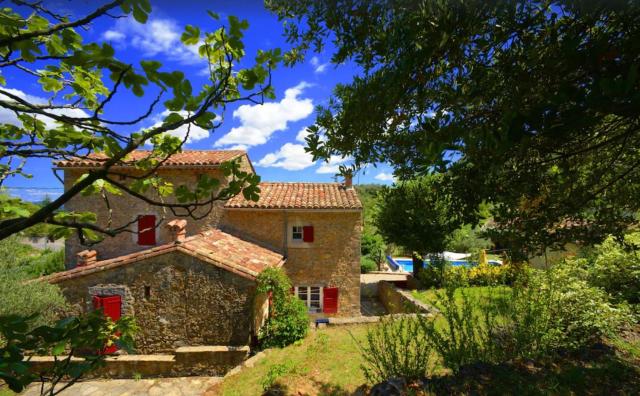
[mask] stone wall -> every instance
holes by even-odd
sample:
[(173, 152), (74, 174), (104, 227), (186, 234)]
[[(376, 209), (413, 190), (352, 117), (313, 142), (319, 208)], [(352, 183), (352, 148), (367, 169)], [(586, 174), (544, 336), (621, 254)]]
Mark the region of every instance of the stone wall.
[[(360, 211), (323, 211), (249, 210), (225, 210), (221, 223), (224, 229), (247, 239), (260, 242), (269, 247), (284, 254), (287, 258), (284, 268), (295, 286), (330, 286), (339, 288), (338, 312), (336, 316), (360, 316), (360, 250), (362, 226)], [(314, 243), (292, 244), (288, 235), (290, 227), (293, 223), (298, 224), (310, 225), (314, 226)]]
[[(93, 273), (82, 277), (67, 279), (59, 284), (65, 296), (77, 312), (91, 309), (91, 292), (102, 290), (111, 290), (116, 294), (125, 293), (126, 314), (133, 315), (140, 329), (136, 336), (136, 350), (140, 353), (163, 353), (184, 346), (211, 345), (248, 345), (254, 326), (253, 322), (255, 281), (237, 275), (179, 252), (174, 252), (132, 263), (106, 271)], [(145, 296), (145, 287), (151, 293)]]
[[(176, 218), (170, 210), (164, 211), (160, 207), (152, 206), (141, 200), (124, 193), (121, 195), (107, 194), (111, 211), (111, 220), (114, 227), (121, 226), (133, 221), (129, 228), (132, 232), (137, 230), (136, 218), (140, 215), (156, 215), (156, 219), (163, 222), (156, 230), (156, 244), (163, 244), (171, 241), (171, 235), (163, 225)], [(98, 261), (131, 253), (149, 248), (149, 246), (141, 246), (137, 244), (137, 233), (123, 232), (114, 237), (110, 237), (91, 248), (98, 251)], [(174, 184), (174, 188), (184, 184), (192, 188), (196, 184), (199, 177), (204, 174), (220, 180), (226, 185), (226, 180), (220, 169), (180, 169), (159, 169), (158, 174), (165, 180)], [(98, 224), (107, 226), (109, 219), (109, 210), (102, 197), (96, 195), (88, 196), (77, 195), (65, 205), (65, 209), (71, 211), (89, 211), (97, 214)], [(197, 220), (188, 217), (187, 235), (193, 235), (207, 227), (216, 227), (222, 215), (224, 201), (215, 202), (212, 210), (207, 215), (208, 207), (204, 207), (196, 211), (196, 215), (205, 217)], [(86, 249), (74, 233), (65, 243), (65, 264), (67, 268), (74, 268), (77, 253)], [(64, 173), (65, 190), (71, 187), (79, 177), (87, 171), (82, 169), (67, 168)], [(249, 172), (253, 171), (246, 155), (241, 158), (241, 169)], [(133, 178), (111, 175), (115, 180), (127, 184), (132, 182)], [(141, 173), (128, 169), (117, 169), (117, 172), (133, 176)], [(150, 190), (145, 195), (151, 199), (158, 200), (159, 196)], [(171, 202), (173, 197), (166, 197), (164, 201)]]
[(378, 297), (380, 301), (385, 307), (389, 314), (420, 313), (436, 313), (436, 308), (426, 304), (418, 300), (412, 296), (410, 291), (400, 289), (391, 282), (382, 280), (378, 284)]
[[(249, 346), (234, 347), (222, 346), (201, 346), (199, 347), (184, 347), (176, 349), (173, 354), (155, 355), (123, 355), (106, 357), (104, 366), (95, 371), (89, 373), (84, 377), (91, 378), (119, 378), (150, 377), (201, 376), (222, 376), (238, 365), (243, 363), (248, 356), (249, 352)], [(50, 370), (54, 363), (54, 356), (32, 356), (29, 360), (30, 369), (33, 373), (45, 375)], [(73, 357), (72, 363), (82, 363), (85, 359)]]

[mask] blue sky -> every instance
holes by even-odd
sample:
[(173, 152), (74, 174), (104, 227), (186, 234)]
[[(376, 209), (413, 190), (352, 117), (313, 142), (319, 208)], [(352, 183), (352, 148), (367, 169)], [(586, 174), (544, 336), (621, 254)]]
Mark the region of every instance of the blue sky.
[[(315, 105), (326, 104), (336, 83), (347, 82), (359, 71), (355, 65), (346, 63), (337, 67), (329, 64), (330, 48), (321, 53), (308, 53), (305, 62), (290, 68), (281, 66), (272, 73), (272, 81), (276, 91), (276, 99), (262, 106), (250, 104), (230, 106), (225, 113), (223, 126), (214, 131), (192, 130), (186, 149), (209, 149), (242, 148), (247, 150), (256, 170), (265, 181), (333, 181), (339, 163), (349, 160), (336, 157), (329, 163), (314, 162), (304, 151), (304, 129), (315, 120)], [(249, 21), (249, 28), (245, 33), (246, 59), (250, 61), (258, 49), (281, 48), (286, 51), (289, 47), (284, 38), (282, 24), (257, 1), (152, 1), (153, 11), (147, 24), (141, 26), (130, 18), (122, 19), (102, 18), (83, 34), (87, 41), (109, 41), (120, 59), (136, 64), (142, 59), (155, 59), (162, 62), (166, 70), (182, 70), (195, 86), (206, 82), (205, 70), (206, 64), (191, 50), (180, 43), (179, 37), (187, 24), (199, 26), (202, 31), (214, 31), (220, 25), (205, 13), (209, 9), (220, 14), (222, 22), (230, 14)], [(27, 171), (33, 174), (32, 180), (16, 176), (5, 183), (12, 193), (31, 200), (40, 200), (44, 194), (55, 196), (61, 186), (50, 170), (52, 162), (45, 160), (34, 160), (27, 164)], [(136, 117), (147, 108), (151, 96), (139, 99), (128, 93), (122, 96), (106, 109), (106, 115), (112, 118), (127, 119)], [(20, 73), (6, 71), (7, 87), (38, 99), (46, 97), (32, 78)], [(392, 170), (387, 166), (379, 164), (377, 168), (370, 167), (356, 175), (355, 183), (390, 183)], [(89, 1), (59, 1), (48, 3), (58, 11), (80, 16), (90, 11), (97, 3)], [(143, 126), (147, 127), (160, 120), (160, 111)], [(11, 116), (0, 109), (0, 122), (7, 122)]]

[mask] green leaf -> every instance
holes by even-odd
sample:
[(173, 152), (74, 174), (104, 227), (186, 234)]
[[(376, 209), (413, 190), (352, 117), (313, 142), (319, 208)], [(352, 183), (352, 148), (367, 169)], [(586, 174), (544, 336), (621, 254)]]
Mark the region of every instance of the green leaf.
[(38, 81), (42, 86), (43, 90), (49, 92), (56, 92), (60, 91), (63, 87), (63, 83), (59, 80), (55, 78), (51, 77), (49, 77), (43, 76), (45, 77), (41, 77)]
[(191, 25), (186, 25), (185, 30), (182, 35), (181, 37), (181, 41), (186, 45), (197, 45), (200, 39), (200, 29)]

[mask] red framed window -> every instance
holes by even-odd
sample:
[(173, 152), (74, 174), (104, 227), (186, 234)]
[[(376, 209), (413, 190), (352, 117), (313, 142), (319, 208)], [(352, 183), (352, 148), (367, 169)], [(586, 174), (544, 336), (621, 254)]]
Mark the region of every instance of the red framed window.
[(138, 217), (138, 245), (156, 245), (156, 215), (142, 215)]

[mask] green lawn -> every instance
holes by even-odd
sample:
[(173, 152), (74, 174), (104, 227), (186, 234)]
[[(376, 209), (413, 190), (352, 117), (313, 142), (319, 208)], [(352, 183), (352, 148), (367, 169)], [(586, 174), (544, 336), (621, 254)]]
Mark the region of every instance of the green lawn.
[[(473, 287), (460, 288), (455, 291), (454, 297), (457, 303), (462, 303), (463, 291), (471, 301), (476, 301), (482, 304), (494, 304), (503, 299), (509, 298), (511, 294), (511, 288), (507, 286), (497, 286), (493, 287), (487, 286), (475, 286)], [(434, 304), (437, 300), (437, 293), (444, 293), (444, 291), (440, 289), (429, 289), (427, 290), (416, 290), (412, 292), (414, 297), (428, 304)]]
[(292, 394), (329, 395), (341, 395), (353, 393), (366, 381), (360, 369), (362, 361), (358, 348), (351, 335), (362, 341), (366, 334), (366, 324), (346, 327), (333, 327), (311, 331), (308, 337), (297, 344), (281, 349), (272, 349), (267, 351), (267, 356), (258, 362), (254, 367), (245, 369), (240, 373), (226, 379), (212, 390), (211, 394), (232, 395), (258, 395), (263, 393), (263, 384), (271, 377), (273, 383), (282, 388), (284, 394)]

